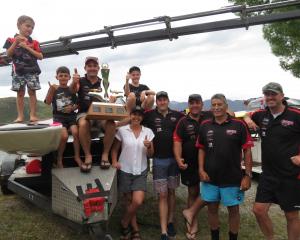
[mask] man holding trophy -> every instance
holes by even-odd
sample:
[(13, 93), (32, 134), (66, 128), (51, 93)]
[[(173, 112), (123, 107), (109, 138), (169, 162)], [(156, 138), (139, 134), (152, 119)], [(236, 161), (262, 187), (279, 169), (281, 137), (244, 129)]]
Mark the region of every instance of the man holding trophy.
[[(86, 57), (85, 64), (84, 68), (86, 73), (84, 77), (80, 77), (76, 68), (73, 75), (73, 81), (71, 86), (74, 91), (78, 93), (78, 106), (77, 123), (79, 127), (79, 139), (83, 150), (85, 155), (85, 159), (83, 165), (82, 163), (81, 171), (85, 172), (89, 172), (92, 166), (91, 143), (91, 128), (94, 127), (98, 129), (103, 129), (105, 133), (103, 141), (103, 150), (100, 163), (100, 167), (103, 169), (107, 169), (110, 167), (109, 156), (109, 152), (113, 142), (115, 134), (116, 129), (116, 125), (114, 120), (91, 120), (87, 119), (87, 113), (94, 98), (90, 94), (90, 92), (102, 92), (101, 83), (102, 79), (98, 78), (99, 69), (100, 71), (99, 61), (97, 57)], [(104, 99), (108, 99), (108, 95), (107, 90), (109, 85), (108, 78), (109, 71), (108, 67), (103, 69), (102, 68), (103, 80), (103, 85), (105, 89)], [(113, 97), (110, 101), (114, 101)]]

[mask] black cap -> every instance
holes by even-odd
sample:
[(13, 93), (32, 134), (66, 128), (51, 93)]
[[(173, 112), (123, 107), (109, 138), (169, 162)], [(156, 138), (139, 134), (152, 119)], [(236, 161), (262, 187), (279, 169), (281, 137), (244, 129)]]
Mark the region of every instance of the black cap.
[(169, 99), (168, 94), (168, 93), (164, 91), (160, 91), (156, 93), (156, 99), (161, 98), (159, 97), (164, 97), (168, 99)]
[(194, 101), (198, 101), (202, 102), (202, 98), (200, 94), (191, 94), (190, 96), (189, 94), (188, 102)]
[(136, 113), (141, 113), (139, 114), (144, 115), (144, 109), (143, 108), (139, 106), (135, 106), (131, 111), (131, 114)]

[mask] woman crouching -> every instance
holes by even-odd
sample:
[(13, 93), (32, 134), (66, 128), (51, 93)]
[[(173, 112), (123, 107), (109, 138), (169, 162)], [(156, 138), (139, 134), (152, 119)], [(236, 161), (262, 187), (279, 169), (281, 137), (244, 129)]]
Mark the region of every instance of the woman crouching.
[[(112, 166), (119, 170), (118, 181), (119, 179), (119, 189), (124, 195), (126, 199), (126, 208), (125, 213), (121, 221), (121, 235), (120, 239), (124, 240), (131, 239), (137, 240), (142, 238), (140, 236), (136, 218), (136, 212), (143, 202), (145, 194), (147, 181), (147, 157), (151, 157), (154, 152), (152, 141), (154, 137), (152, 130), (141, 125), (144, 113), (143, 109), (138, 106), (130, 112), (130, 124), (119, 128), (116, 134), (112, 150)], [(118, 162), (118, 153), (121, 146), (121, 153)]]

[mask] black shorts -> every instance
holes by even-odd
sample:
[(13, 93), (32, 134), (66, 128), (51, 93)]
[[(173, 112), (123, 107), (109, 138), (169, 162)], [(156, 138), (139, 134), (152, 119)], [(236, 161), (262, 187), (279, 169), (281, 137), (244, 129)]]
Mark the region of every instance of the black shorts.
[(192, 186), (199, 185), (200, 180), (198, 168), (197, 164), (190, 164), (188, 163), (192, 161), (186, 161), (188, 165), (187, 169), (185, 170), (180, 170), (181, 176), (181, 180), (182, 184), (188, 186), (188, 187)]
[(76, 115), (72, 115), (70, 116), (54, 116), (53, 119), (54, 122), (58, 122), (62, 124), (66, 129), (69, 129), (72, 125), (76, 125)]
[(290, 211), (300, 210), (300, 180), (298, 179), (280, 178), (268, 175), (263, 174), (260, 176), (259, 183), (257, 189), (256, 197), (255, 202), (262, 203), (274, 203), (279, 205), (282, 210), (287, 212)]

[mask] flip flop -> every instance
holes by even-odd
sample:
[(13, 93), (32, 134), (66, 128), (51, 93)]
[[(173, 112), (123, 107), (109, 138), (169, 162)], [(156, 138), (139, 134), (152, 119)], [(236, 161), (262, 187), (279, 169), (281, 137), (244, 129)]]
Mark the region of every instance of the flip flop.
[(139, 231), (132, 231), (131, 233), (130, 240), (141, 240), (141, 236)]
[(24, 120), (19, 120), (17, 119), (12, 122), (16, 123), (24, 123)]
[(92, 167), (92, 163), (82, 163), (80, 167), (80, 171), (83, 173), (89, 173), (90, 172)]
[(111, 165), (109, 161), (107, 160), (101, 160), (100, 164), (100, 168), (103, 169), (109, 169)]
[(193, 233), (191, 232), (187, 232), (186, 234), (186, 238), (189, 240), (196, 240), (197, 238), (196, 237), (196, 233), (197, 235), (198, 231), (194, 232)]

